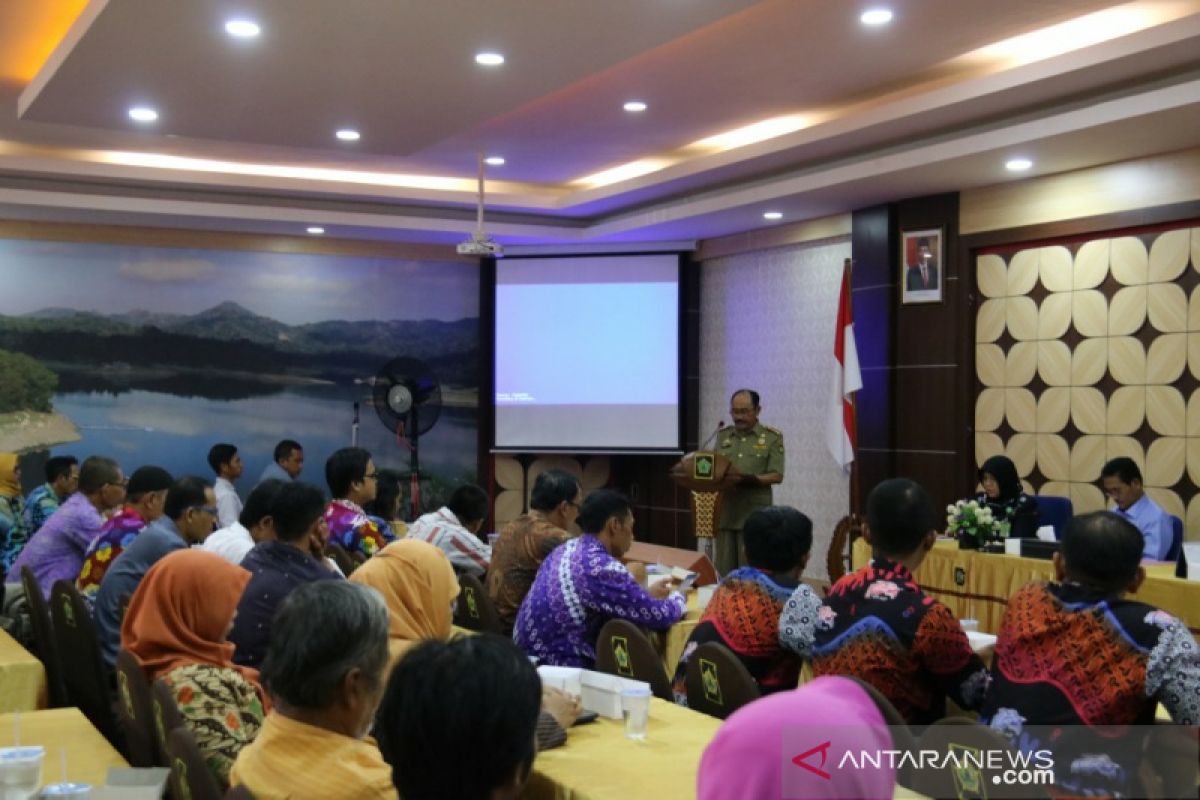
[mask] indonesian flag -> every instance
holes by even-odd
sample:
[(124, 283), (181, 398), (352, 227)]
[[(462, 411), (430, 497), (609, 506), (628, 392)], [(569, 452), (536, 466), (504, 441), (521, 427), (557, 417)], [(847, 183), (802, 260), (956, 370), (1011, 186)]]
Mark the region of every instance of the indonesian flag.
[(845, 470), (854, 459), (856, 440), (856, 422), (852, 394), (863, 387), (854, 337), (850, 290), (850, 261), (847, 260), (843, 271), (834, 344), (834, 365), (827, 425), (827, 444), (831, 453), (841, 469)]

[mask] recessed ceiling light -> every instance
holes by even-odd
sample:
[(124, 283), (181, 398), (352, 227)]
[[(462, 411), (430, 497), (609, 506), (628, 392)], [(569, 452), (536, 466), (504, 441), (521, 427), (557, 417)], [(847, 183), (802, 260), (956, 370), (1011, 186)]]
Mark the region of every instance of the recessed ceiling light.
[(763, 214), (763, 218), (767, 220), (773, 220), (771, 221), (782, 219), (783, 215), (782, 212), (776, 211), (768, 211)]
[(860, 20), (863, 24), (873, 26), (883, 25), (892, 21), (894, 15), (890, 9), (884, 8), (874, 8), (866, 10), (860, 15)]
[(321, 235), (325, 233), (325, 228), (318, 226), (310, 226), (306, 228), (306, 233), (313, 235)]
[(260, 26), (256, 23), (250, 20), (244, 19), (232, 19), (225, 22), (225, 29), (228, 34), (236, 38), (254, 38), (259, 36), (261, 32)]
[(644, 112), (648, 107), (646, 103), (641, 101), (630, 101), (623, 104), (624, 111), (631, 112)]
[(360, 133), (356, 130), (346, 128), (348, 129), (339, 129), (335, 134), (338, 139), (342, 141), (346, 141), (350, 142), (354, 141), (358, 141), (361, 137)]
[(484, 159), (485, 164), (492, 166), (503, 166), (506, 162), (505, 158), (500, 156), (490, 156)]
[(505, 57), (501, 54), (493, 52), (482, 52), (475, 55), (475, 60), (477, 64), (485, 66), (498, 66), (505, 63)]
[(129, 109), (128, 114), (130, 118), (138, 122), (155, 122), (158, 118), (158, 114), (155, 109), (145, 106), (136, 106)]
[(1008, 160), (1005, 165), (1006, 169), (1016, 172), (1025, 171), (1029, 169), (1034, 165), (1031, 159), (1019, 157)]

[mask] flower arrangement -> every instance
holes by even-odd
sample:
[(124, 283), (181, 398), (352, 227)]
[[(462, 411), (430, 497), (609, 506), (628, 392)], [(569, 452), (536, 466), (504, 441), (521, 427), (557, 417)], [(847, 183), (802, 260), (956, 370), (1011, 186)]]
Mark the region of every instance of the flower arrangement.
[(961, 549), (978, 549), (992, 540), (1006, 538), (1008, 524), (995, 519), (992, 510), (986, 505), (972, 500), (960, 500), (956, 503), (947, 506), (947, 533), (952, 535), (959, 541)]

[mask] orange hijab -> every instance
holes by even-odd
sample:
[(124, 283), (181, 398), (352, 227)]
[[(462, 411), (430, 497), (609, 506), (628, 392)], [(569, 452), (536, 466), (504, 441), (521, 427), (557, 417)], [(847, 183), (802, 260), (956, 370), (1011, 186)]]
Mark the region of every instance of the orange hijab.
[(21, 486), (16, 477), (16, 470), (18, 462), (18, 456), (14, 453), (0, 453), (0, 496), (19, 497), (21, 493)]
[(439, 548), (417, 539), (401, 539), (380, 550), (351, 574), (350, 580), (375, 589), (382, 595), (389, 612), (389, 649), (393, 662), (418, 641), (428, 639), (447, 640), (451, 632), (451, 605), (460, 592), (457, 579), (448, 558)]
[(121, 646), (137, 659), (151, 681), (179, 667), (200, 664), (236, 670), (261, 691), (257, 670), (232, 664), (235, 645), (226, 640), (226, 634), (251, 574), (216, 555), (198, 549), (184, 549), (168, 554), (149, 569), (133, 595), (121, 628)]

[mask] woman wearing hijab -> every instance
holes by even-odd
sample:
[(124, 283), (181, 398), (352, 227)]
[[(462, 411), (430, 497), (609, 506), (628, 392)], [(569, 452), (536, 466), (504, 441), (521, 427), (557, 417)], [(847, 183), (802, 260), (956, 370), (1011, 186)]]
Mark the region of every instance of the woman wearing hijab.
[(997, 455), (986, 460), (978, 472), (978, 479), (984, 490), (974, 498), (981, 506), (986, 505), (992, 512), (993, 520), (1010, 523), (1009, 538), (1035, 538), (1038, 525), (1038, 510), (1036, 500), (1024, 492), (1014, 463), (1007, 456)]
[[(724, 722), (702, 756), (697, 778), (697, 800), (737, 800), (741, 798), (803, 797), (818, 800), (825, 798), (858, 798), (862, 800), (883, 800), (893, 798), (896, 774), (884, 758), (880, 768), (838, 768), (845, 753), (870, 753), (892, 749), (893, 743), (884, 718), (866, 691), (852, 680), (840, 677), (820, 677), (793, 691), (773, 694), (742, 707)], [(827, 777), (814, 770), (791, 769), (785, 787), (783, 768), (793, 760), (781, 758), (782, 748), (791, 756), (794, 747), (794, 756), (826, 773)], [(827, 751), (809, 750), (829, 740)]]
[(242, 595), (251, 573), (213, 554), (195, 549), (173, 551), (150, 568), (132, 597), (121, 631), (122, 647), (136, 658), (150, 681), (160, 677), (171, 687), (185, 722), (214, 773), (225, 785), (239, 751), (255, 739), (264, 718), (265, 696), (259, 684), (258, 671), (233, 664), (234, 645), (226, 640)]
[(417, 642), (428, 639), (447, 640), (451, 634), (452, 606), (460, 591), (457, 579), (448, 558), (439, 548), (419, 540), (401, 539), (385, 547), (351, 573), (350, 580), (374, 589), (381, 594), (388, 609), (389, 623), (389, 654), (392, 665)]
[(24, 519), (24, 506), (21, 492), (18, 456), (14, 453), (0, 453), (0, 564), (6, 573), (28, 540), (29, 536)]

